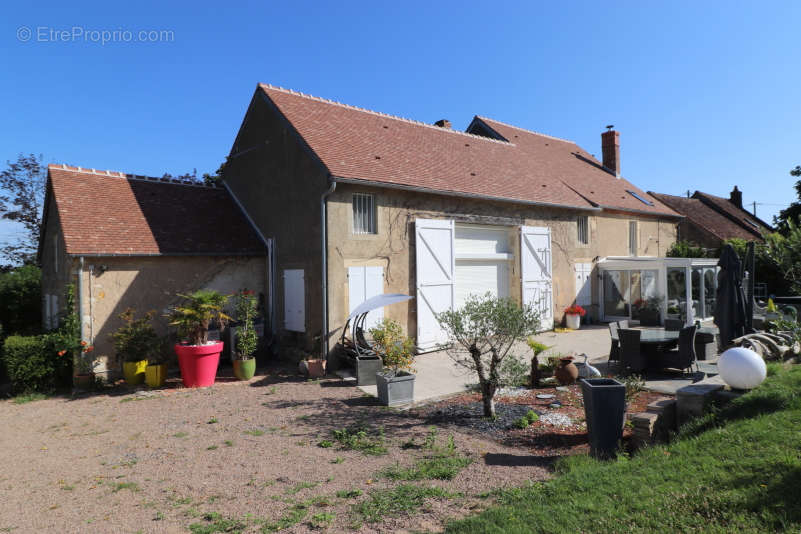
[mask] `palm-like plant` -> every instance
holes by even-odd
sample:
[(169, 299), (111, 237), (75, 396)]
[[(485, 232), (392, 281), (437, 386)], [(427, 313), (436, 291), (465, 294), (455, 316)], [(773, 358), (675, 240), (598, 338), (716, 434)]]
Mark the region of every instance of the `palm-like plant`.
[(179, 294), (184, 300), (183, 304), (174, 307), (169, 315), (171, 325), (177, 327), (179, 337), (186, 340), (193, 345), (205, 345), (208, 341), (208, 331), (211, 321), (217, 321), (222, 328), (231, 318), (222, 311), (229, 297), (213, 290), (200, 290), (188, 295)]

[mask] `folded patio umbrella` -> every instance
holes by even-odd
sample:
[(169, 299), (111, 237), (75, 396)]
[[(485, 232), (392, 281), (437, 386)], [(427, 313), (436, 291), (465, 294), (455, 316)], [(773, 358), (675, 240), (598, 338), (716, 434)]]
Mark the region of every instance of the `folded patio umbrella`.
[(718, 275), (717, 299), (714, 320), (719, 329), (721, 346), (725, 348), (730, 344), (732, 340), (745, 334), (746, 326), (746, 309), (745, 296), (742, 283), (742, 262), (731, 245), (727, 245), (723, 248), (718, 264), (720, 268)]

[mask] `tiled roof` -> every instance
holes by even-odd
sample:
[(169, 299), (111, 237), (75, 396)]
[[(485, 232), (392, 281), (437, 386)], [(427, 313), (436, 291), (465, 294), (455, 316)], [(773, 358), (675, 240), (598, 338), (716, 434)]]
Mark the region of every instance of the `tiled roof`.
[(745, 210), (736, 206), (728, 199), (697, 191), (693, 195), (693, 196), (733, 220), (738, 224), (759, 236), (763, 232), (773, 232), (772, 227)]
[(169, 180), (62, 165), (48, 165), (49, 184), (62, 227), (67, 253), (73, 255), (255, 255), (264, 254), (264, 248), (254, 231), (226, 190), (178, 180)]
[[(705, 230), (721, 240), (736, 238), (748, 240), (761, 240), (758, 230), (752, 231), (735, 222), (699, 199), (649, 192), (650, 194), (686, 217), (689, 222)], [(720, 199), (728, 203), (727, 199)]]
[(594, 205), (606, 208), (660, 214), (677, 215), (674, 211), (658, 201), (651, 206), (637, 198), (632, 192), (647, 200), (652, 201), (645, 192), (623, 178), (619, 178), (606, 169), (596, 158), (573, 142), (524, 129), (484, 117), (476, 117), (476, 120), (491, 128), (505, 139), (517, 145), (530, 165), (536, 166), (553, 179), (560, 180)]
[[(260, 87), (335, 177), (440, 192), (583, 209), (593, 209), (597, 206), (580, 191), (578, 174), (586, 173), (585, 182), (598, 182), (599, 193), (616, 179), (600, 168), (597, 162), (577, 157), (570, 152), (581, 151), (572, 143), (545, 137), (537, 138), (551, 140), (551, 148), (535, 149), (529, 146), (532, 142), (526, 139), (510, 139), (506, 142), (366, 110), (272, 86), (261, 84)], [(629, 206), (639, 211), (677, 215), (669, 209), (658, 204), (652, 208), (634, 199), (621, 199), (615, 203), (611, 202), (621, 187), (616, 187), (602, 198), (610, 205), (624, 209)]]

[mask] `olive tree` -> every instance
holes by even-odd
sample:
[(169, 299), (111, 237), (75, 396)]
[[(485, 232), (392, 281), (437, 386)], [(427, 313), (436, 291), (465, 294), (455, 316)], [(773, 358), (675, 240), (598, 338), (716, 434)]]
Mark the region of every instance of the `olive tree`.
[(501, 363), (508, 356), (515, 343), (524, 340), (539, 328), (539, 314), (529, 306), (520, 307), (515, 301), (507, 298), (497, 298), (488, 293), (483, 296), (470, 296), (460, 309), (437, 314), (436, 318), (447, 334), (450, 342), (446, 349), (451, 358), (458, 364), (477, 374), (481, 391), (485, 417), (495, 417), (494, 395), (501, 384)]

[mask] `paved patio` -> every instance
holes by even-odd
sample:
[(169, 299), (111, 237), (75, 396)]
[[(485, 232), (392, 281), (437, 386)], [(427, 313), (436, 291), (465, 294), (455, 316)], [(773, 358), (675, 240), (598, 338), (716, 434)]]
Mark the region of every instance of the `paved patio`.
[[(444, 350), (419, 355), (415, 360), (414, 367), (416, 371), (414, 398), (414, 404), (428, 402), (466, 391), (477, 384), (476, 375), (457, 365)], [(559, 332), (549, 331), (535, 336), (537, 340), (551, 347), (548, 352), (577, 355), (586, 354), (589, 362), (604, 374), (609, 371), (608, 358), (611, 339), (607, 325), (588, 325), (576, 331)], [(646, 389), (660, 393), (673, 394), (679, 389), (697, 382), (708, 376), (717, 375), (715, 360), (699, 362), (700, 372), (691, 374), (650, 373), (646, 380)], [(512, 353), (527, 362), (531, 359), (531, 351), (524, 343), (514, 348)], [(377, 395), (376, 386), (358, 386), (361, 390), (373, 396)], [(615, 373), (614, 364), (610, 371)]]

